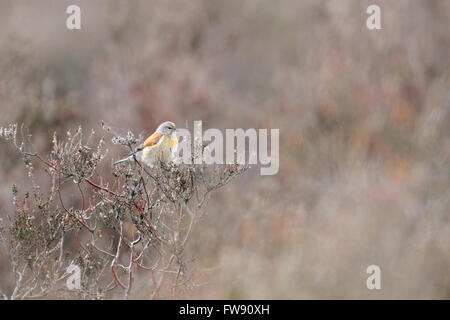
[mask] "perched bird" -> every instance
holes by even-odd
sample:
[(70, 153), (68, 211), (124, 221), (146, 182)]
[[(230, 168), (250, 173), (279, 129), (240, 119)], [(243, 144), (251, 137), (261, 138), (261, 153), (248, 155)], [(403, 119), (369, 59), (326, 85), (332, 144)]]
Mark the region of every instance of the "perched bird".
[(127, 157), (114, 163), (114, 165), (126, 162), (135, 161), (135, 159), (139, 162), (144, 164), (152, 168), (161, 162), (168, 163), (174, 159), (178, 145), (178, 141), (176, 134), (177, 129), (174, 123), (169, 121), (167, 121), (159, 125), (155, 132), (146, 139), (136, 150), (136, 151)]

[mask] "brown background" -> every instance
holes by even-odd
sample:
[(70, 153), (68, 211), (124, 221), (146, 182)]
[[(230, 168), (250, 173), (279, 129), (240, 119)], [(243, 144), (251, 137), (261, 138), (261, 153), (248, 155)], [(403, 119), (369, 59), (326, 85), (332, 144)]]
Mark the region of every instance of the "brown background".
[[(166, 1), (1, 1), (0, 5), (0, 93), (1, 127), (13, 122), (24, 123), (32, 134), (35, 147), (43, 154), (48, 153), (53, 132), (62, 133), (81, 124), (86, 129), (94, 128), (100, 134), (99, 121), (103, 120), (119, 130), (150, 133), (164, 120), (172, 120), (180, 127), (195, 120), (204, 120), (204, 128), (280, 128), (280, 171), (276, 176), (260, 177), (256, 167), (215, 194), (208, 205), (208, 213), (196, 227), (189, 246), (190, 266), (198, 270), (200, 286), (189, 293), (189, 298), (420, 298), (450, 298), (450, 73), (450, 1), (359, 1), (183, 0)], [(14, 182), (26, 189), (27, 182), (22, 159), (7, 143), (0, 141), (0, 217), (12, 214), (11, 186)], [(65, 28), (66, 6), (77, 3), (82, 9), (82, 31), (70, 31)], [(382, 30), (370, 31), (366, 28), (366, 6), (376, 3), (382, 10)], [(365, 286), (367, 265), (378, 264), (382, 272), (382, 289), (370, 291)], [(8, 265), (5, 247), (0, 248), (0, 287), (8, 287), (13, 279)], [(124, 152), (111, 146), (108, 160), (117, 158)], [(46, 175), (39, 171), (38, 182), (45, 188)]]

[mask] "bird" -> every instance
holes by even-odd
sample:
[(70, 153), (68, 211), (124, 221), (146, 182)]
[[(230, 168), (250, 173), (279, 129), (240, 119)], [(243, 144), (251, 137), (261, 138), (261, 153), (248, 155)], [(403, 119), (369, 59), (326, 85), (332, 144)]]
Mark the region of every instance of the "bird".
[(158, 163), (168, 163), (174, 160), (178, 146), (178, 139), (176, 135), (177, 129), (174, 123), (170, 121), (167, 121), (160, 124), (154, 133), (149, 136), (143, 143), (138, 146), (136, 150), (125, 158), (113, 163), (113, 165), (117, 165), (123, 163), (135, 161), (135, 160), (146, 165), (151, 168), (155, 167)]

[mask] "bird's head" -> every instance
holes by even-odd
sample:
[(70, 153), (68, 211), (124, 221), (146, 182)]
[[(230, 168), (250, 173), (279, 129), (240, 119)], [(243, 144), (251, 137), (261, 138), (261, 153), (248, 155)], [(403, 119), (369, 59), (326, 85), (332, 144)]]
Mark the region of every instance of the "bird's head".
[(163, 122), (165, 123), (160, 124), (156, 131), (161, 134), (165, 135), (170, 136), (175, 132), (177, 131), (177, 129), (174, 123), (169, 121)]

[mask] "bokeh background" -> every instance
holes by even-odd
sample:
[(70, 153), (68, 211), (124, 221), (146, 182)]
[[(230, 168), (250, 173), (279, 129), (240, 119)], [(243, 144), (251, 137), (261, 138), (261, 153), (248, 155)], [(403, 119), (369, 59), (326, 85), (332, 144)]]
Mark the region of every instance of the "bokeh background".
[[(252, 169), (213, 195), (207, 207), (208, 213), (195, 228), (188, 250), (192, 267), (197, 269), (199, 286), (189, 293), (190, 298), (250, 299), (401, 298), (407, 299), (450, 298), (450, 2), (446, 0), (359, 1), (355, 0), (305, 1), (268, 0), (78, 1), (44, 1), (0, 0), (0, 127), (12, 122), (24, 123), (33, 137), (35, 148), (42, 154), (49, 153), (53, 131), (61, 134), (80, 125), (101, 135), (100, 119), (119, 129), (150, 134), (161, 121), (173, 120), (182, 128), (196, 120), (204, 120), (204, 128), (280, 128), (280, 172), (274, 176), (260, 176), (257, 167)], [(20, 155), (3, 140), (0, 144), (0, 216), (5, 220), (12, 211), (11, 185), (15, 183), (26, 188), (28, 183)], [(82, 30), (73, 32), (65, 28), (66, 7), (71, 4), (80, 5), (82, 13)], [(371, 31), (366, 28), (366, 7), (377, 3), (382, 9), (382, 30)], [(382, 273), (382, 290), (368, 290), (366, 268), (373, 264), (379, 265)], [(0, 248), (0, 284), (8, 287), (14, 279), (8, 266), (7, 248)], [(124, 151), (111, 147), (107, 162), (122, 155)], [(48, 183), (46, 174), (38, 170), (37, 180), (44, 187)]]

